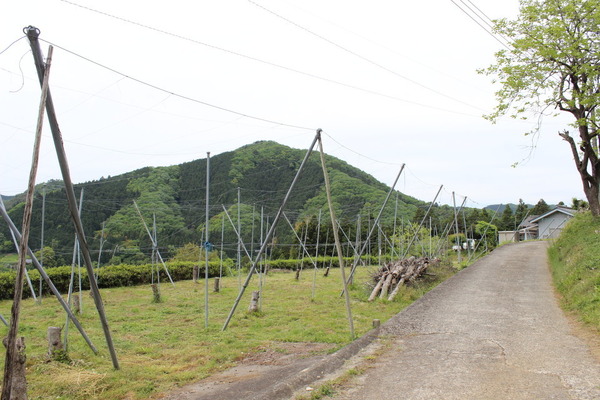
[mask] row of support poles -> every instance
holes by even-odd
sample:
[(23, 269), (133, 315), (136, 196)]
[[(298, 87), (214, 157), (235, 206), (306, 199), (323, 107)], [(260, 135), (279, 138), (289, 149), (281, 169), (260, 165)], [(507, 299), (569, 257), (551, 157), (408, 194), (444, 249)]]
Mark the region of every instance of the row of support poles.
[[(78, 262), (78, 260), (80, 252), (79, 249), (79, 239), (76, 233), (74, 240), (71, 269), (69, 285), (67, 297), (67, 303), (69, 307), (73, 311), (72, 304), (72, 296), (74, 281), (75, 263), (78, 263), (79, 277), (79, 294), (80, 308), (79, 312), (81, 313), (82, 308), (81, 300), (82, 302), (81, 291), (81, 283), (80, 258)], [(65, 328), (63, 340), (64, 348), (67, 352), (68, 348), (69, 316), (67, 314), (65, 324)], [(82, 187), (80, 195), (78, 214), (80, 218), (83, 204), (83, 198), (84, 192)]]
[[(88, 245), (82, 223), (78, 215), (73, 185), (60, 131), (50, 90), (48, 88), (46, 99), (45, 107), (61, 171), (67, 197), (69, 207), (69, 211), (76, 231), (80, 239), (80, 245), (90, 284), (90, 288), (101, 323), (114, 369), (120, 369), (120, 368), (105, 312), (104, 306), (94, 274), (93, 265), (90, 254)], [(47, 67), (43, 60), (39, 39), (40, 32), (37, 28), (30, 26), (24, 29), (29, 40), (40, 83), (43, 86), (45, 71)]]
[(136, 210), (151, 241), (153, 246), (153, 250), (155, 251), (158, 258), (161, 262), (166, 273), (166, 274), (170, 281), (173, 287), (175, 286), (167, 267), (158, 249), (157, 239), (152, 235), (142, 215), (141, 211), (138, 206), (136, 201), (134, 199), (133, 203)]
[[(98, 351), (89, 338), (80, 323), (70, 309), (70, 308), (43, 268), (41, 263), (30, 248), (28, 248), (28, 254), (31, 259), (33, 264), (39, 272), (41, 277), (59, 302), (84, 339), (92, 351), (98, 355)], [(21, 235), (17, 228), (9, 216), (0, 197), (0, 214), (7, 224), (12, 234), (20, 241), (21, 239)]]

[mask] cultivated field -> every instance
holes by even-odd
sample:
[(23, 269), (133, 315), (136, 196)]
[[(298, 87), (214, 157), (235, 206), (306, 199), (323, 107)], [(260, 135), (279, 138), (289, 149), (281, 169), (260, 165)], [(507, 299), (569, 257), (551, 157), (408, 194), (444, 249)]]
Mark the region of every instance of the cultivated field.
[[(161, 284), (162, 302), (154, 304), (151, 287), (144, 286), (103, 289), (102, 294), (121, 369), (117, 371), (113, 369), (97, 314), (88, 292), (83, 292), (83, 313), (77, 317), (101, 354), (94, 355), (71, 322), (69, 329), (68, 362), (48, 362), (46, 332), (49, 326), (65, 326), (65, 315), (55, 298), (46, 296), (39, 305), (31, 299), (24, 300), (19, 335), (26, 337), (29, 399), (142, 399), (156, 397), (160, 393), (181, 385), (199, 380), (211, 374), (225, 369), (251, 354), (282, 342), (327, 343), (332, 351), (351, 341), (344, 300), (339, 294), (342, 286), (339, 269), (333, 269), (328, 277), (323, 277), (323, 272), (306, 269), (296, 282), (294, 273), (273, 270), (264, 280), (261, 312), (254, 314), (247, 313), (251, 292), (258, 288), (258, 278), (254, 276), (226, 332), (221, 329), (245, 277), (223, 277), (220, 292), (214, 293), (212, 278), (209, 287), (209, 328), (205, 329), (204, 300), (204, 282), (180, 281), (173, 286), (166, 281)], [(368, 302), (370, 277), (376, 267), (360, 267), (350, 291), (354, 324), (357, 336), (370, 330), (373, 319), (387, 320), (435, 285), (453, 273), (453, 268), (441, 266), (431, 270), (429, 275), (412, 287), (405, 288), (393, 302), (382, 301)], [(2, 301), (0, 311), (5, 317), (10, 315), (11, 301)]]

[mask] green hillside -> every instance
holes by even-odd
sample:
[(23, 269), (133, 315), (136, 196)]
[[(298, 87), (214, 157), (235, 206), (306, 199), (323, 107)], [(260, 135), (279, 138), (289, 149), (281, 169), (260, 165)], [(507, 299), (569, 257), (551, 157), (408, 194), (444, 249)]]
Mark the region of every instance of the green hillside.
[[(151, 249), (151, 242), (134, 206), (134, 200), (139, 206), (146, 222), (151, 230), (155, 216), (157, 237), (163, 255), (168, 256), (169, 251), (188, 242), (202, 243), (205, 220), (206, 159), (199, 159), (187, 163), (166, 167), (147, 167), (121, 175), (75, 185), (76, 197), (84, 190), (82, 220), (90, 247), (97, 257), (103, 225), (105, 242), (102, 261), (106, 262), (113, 257), (121, 255), (124, 262), (128, 257), (147, 256)], [(259, 241), (262, 209), (264, 231), (268, 221), (272, 221), (307, 151), (294, 149), (268, 140), (244, 146), (234, 151), (220, 154), (210, 158), (210, 221), (209, 240), (219, 245), (223, 233), (224, 250), (232, 254), (237, 247), (237, 239), (229, 221), (224, 215), (223, 206), (227, 209), (234, 224), (237, 225), (239, 188), (242, 235), (249, 248)], [(363, 224), (361, 231), (365, 237), (369, 225), (376, 216), (389, 188), (366, 173), (336, 158), (327, 156), (334, 202), (339, 220), (348, 229), (354, 231), (359, 213)], [(319, 155), (314, 153), (305, 167), (286, 208), (286, 213), (296, 228), (304, 222), (310, 225), (311, 217), (314, 225), (320, 209), (327, 210), (324, 182)], [(69, 263), (72, 252), (74, 232), (68, 213), (64, 189), (58, 188), (55, 181), (46, 187), (46, 197), (44, 241)], [(35, 249), (40, 248), (42, 219), (42, 190), (39, 184), (36, 191), (30, 246)], [(423, 202), (399, 193), (397, 218), (412, 219)], [(11, 217), (16, 225), (20, 226), (24, 197), (20, 194), (7, 203)], [(294, 243), (292, 231), (283, 219), (276, 230), (277, 244)], [(383, 224), (391, 230), (395, 209), (395, 195), (385, 211)], [(2, 223), (0, 239), (5, 241), (10, 238), (8, 230)], [(322, 230), (327, 233), (328, 215), (324, 214)], [(323, 241), (329, 240), (321, 233)]]

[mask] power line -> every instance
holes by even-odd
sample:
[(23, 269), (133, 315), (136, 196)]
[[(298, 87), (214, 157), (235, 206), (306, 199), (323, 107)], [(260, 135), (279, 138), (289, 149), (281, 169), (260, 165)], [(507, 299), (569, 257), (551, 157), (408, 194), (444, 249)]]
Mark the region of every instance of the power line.
[(470, 13), (463, 8), (454, 0), (449, 0), (458, 8), (470, 18), (495, 40), (499, 42), (502, 46), (510, 50), (510, 47), (496, 36), (493, 32), (489, 31), (482, 23), (478, 21), (478, 19), (489, 26), (491, 25), (475, 12), (462, 0), (459, 0), (478, 18), (476, 18)]
[(4, 50), (0, 51), (0, 55), (1, 55), (11, 48), (12, 46), (18, 42), (26, 37), (27, 36), (22, 36), (20, 37), (9, 44)]
[(131, 80), (140, 84), (165, 93), (181, 99), (189, 101), (209, 107), (237, 115), (247, 118), (282, 126), (306, 130), (314, 131), (315, 129), (297, 125), (285, 123), (248, 114), (224, 107), (216, 105), (197, 99), (171, 91), (121, 72), (113, 68), (107, 66), (54, 43), (40, 38), (39, 40), (51, 45), (79, 58)]
[(295, 22), (259, 4), (252, 0), (247, 0), (252, 4), (296, 27), (348, 53), (376, 67), (427, 90), (444, 97), (481, 111), (485, 111), (478, 107), (470, 104), (434, 89), (403, 75), (385, 66), (351, 50)]

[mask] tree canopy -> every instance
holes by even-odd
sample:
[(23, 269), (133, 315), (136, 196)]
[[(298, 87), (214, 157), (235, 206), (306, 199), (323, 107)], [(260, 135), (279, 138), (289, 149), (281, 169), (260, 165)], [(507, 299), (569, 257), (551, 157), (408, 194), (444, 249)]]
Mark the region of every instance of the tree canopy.
[(487, 117), (494, 122), (501, 116), (509, 115), (514, 118), (541, 117), (550, 113), (564, 112), (572, 116), (572, 127), (580, 138), (575, 139), (567, 129), (558, 134), (568, 143), (578, 171), (592, 212), (600, 216), (599, 188), (600, 178), (600, 164), (598, 156), (598, 118), (595, 111), (600, 100), (600, 41), (597, 36), (600, 23), (600, 0), (521, 0), (520, 13), (516, 20), (501, 19), (494, 22), (494, 32), (509, 41), (507, 48), (496, 53), (496, 63), (482, 72), (495, 76), (500, 88), (496, 93), (497, 105), (493, 113)]

